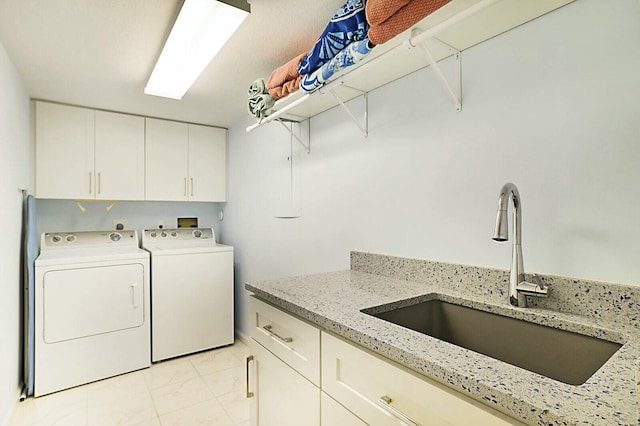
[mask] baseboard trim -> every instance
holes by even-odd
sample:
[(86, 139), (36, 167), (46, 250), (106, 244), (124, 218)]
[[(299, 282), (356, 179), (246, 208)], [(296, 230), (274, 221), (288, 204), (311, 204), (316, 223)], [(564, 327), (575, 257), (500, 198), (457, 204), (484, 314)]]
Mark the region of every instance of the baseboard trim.
[(247, 345), (249, 345), (249, 338), (247, 335), (236, 329), (235, 331), (235, 335), (236, 339), (243, 343)]

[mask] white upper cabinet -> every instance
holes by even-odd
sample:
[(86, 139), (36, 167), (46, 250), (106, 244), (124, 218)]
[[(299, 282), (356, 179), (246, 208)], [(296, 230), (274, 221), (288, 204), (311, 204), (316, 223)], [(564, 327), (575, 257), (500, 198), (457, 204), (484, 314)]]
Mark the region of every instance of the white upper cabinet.
[(146, 123), (146, 199), (157, 201), (188, 201), (188, 124), (147, 118)]
[(181, 201), (199, 201), (218, 202), (226, 199), (227, 130), (218, 128), (77, 107), (37, 101), (35, 105), (35, 173), (37, 198), (66, 199)]
[(226, 129), (195, 125), (189, 125), (189, 188), (189, 200), (194, 201), (226, 201), (226, 179), (227, 133)]
[(35, 159), (36, 197), (41, 198), (76, 199), (95, 199), (94, 152), (94, 111), (87, 109), (40, 102), (36, 102), (36, 152)]
[(122, 200), (144, 200), (145, 183), (144, 158), (145, 153), (144, 124), (144, 117), (99, 111), (95, 111), (95, 193), (97, 199)]
[(41, 198), (71, 199), (132, 200), (144, 200), (144, 118), (122, 114), (96, 111), (90, 109), (40, 102), (36, 102), (36, 197)]
[(146, 199), (160, 201), (226, 201), (226, 130), (217, 128), (146, 118)]

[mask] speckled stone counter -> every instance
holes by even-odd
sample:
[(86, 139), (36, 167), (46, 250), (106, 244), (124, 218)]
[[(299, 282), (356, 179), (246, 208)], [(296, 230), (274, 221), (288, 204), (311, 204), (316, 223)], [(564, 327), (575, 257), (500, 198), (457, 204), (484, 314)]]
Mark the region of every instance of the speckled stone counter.
[[(549, 276), (540, 277), (551, 287), (550, 299), (534, 301), (537, 306), (526, 308), (511, 307), (507, 301), (508, 271), (357, 252), (351, 254), (351, 270), (249, 283), (245, 284), (246, 289), (277, 306), (380, 354), (428, 377), (433, 378), (529, 424), (560, 425), (639, 425), (637, 385), (636, 375), (640, 360), (640, 328), (638, 324), (638, 299), (640, 287), (626, 286)], [(437, 299), (536, 323), (601, 338), (624, 345), (597, 372), (581, 386), (569, 385), (362, 313), (363, 309), (384, 305), (398, 307), (432, 299)]]

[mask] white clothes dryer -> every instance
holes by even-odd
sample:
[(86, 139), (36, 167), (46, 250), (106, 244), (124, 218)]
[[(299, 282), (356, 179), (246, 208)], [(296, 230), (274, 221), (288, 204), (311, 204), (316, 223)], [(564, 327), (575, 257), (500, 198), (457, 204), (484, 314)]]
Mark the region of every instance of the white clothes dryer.
[(35, 305), (35, 340), (34, 395), (38, 396), (150, 366), (150, 293), (149, 253), (140, 249), (136, 231), (90, 231), (82, 232), (46, 233), (41, 236), (41, 252), (35, 263), (36, 278)]
[(142, 237), (142, 246), (151, 253), (152, 354), (153, 362), (234, 343), (234, 294), (233, 271), (233, 247), (216, 243), (214, 230), (210, 228), (179, 228), (177, 229), (157, 229), (145, 230)]

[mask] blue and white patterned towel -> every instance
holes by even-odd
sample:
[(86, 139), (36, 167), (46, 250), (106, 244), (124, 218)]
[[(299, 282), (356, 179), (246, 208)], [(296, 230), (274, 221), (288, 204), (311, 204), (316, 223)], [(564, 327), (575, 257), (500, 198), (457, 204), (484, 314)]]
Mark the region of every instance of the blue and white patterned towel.
[(323, 85), (337, 72), (343, 69), (351, 66), (363, 60), (370, 52), (373, 46), (370, 45), (367, 37), (363, 40), (354, 42), (350, 44), (336, 55), (333, 59), (326, 63), (319, 69), (310, 74), (304, 75), (300, 83), (300, 89), (309, 93), (315, 91)]
[(298, 67), (298, 71), (302, 76), (311, 73), (333, 58), (347, 46), (353, 42), (363, 40), (367, 35), (369, 27), (365, 14), (365, 6), (366, 0), (347, 0), (340, 9), (336, 12), (318, 40), (307, 56), (302, 59)]

